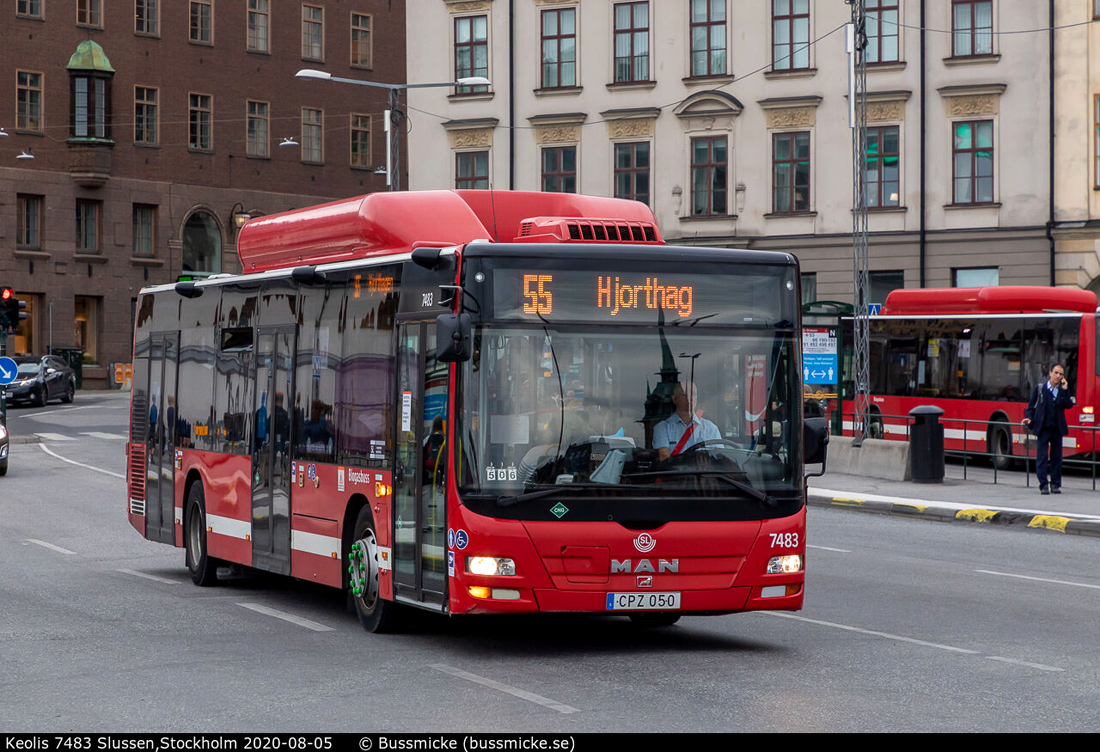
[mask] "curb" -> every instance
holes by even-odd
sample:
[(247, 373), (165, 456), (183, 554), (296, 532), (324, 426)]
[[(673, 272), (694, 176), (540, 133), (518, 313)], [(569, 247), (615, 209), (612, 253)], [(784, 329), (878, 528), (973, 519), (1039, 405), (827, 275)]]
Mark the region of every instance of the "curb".
[(1012, 511), (994, 508), (977, 508), (959, 509), (920, 500), (906, 501), (888, 501), (867, 499), (856, 496), (835, 496), (811, 491), (807, 499), (808, 505), (826, 507), (913, 518), (921, 518), (942, 522), (965, 522), (1012, 526), (1024, 526), (1031, 529), (1049, 530), (1065, 534), (1100, 538), (1100, 518), (1082, 519), (1070, 516)]

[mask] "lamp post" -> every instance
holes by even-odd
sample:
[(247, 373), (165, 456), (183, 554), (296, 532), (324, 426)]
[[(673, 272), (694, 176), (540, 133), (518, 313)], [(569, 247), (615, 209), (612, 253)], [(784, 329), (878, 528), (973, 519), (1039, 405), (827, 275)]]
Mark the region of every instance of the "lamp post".
[(388, 102), (389, 106), (384, 115), (384, 126), (387, 137), (386, 162), (386, 183), (390, 190), (400, 190), (400, 177), (396, 164), (399, 154), (399, 131), (397, 127), (401, 122), (399, 106), (400, 91), (411, 88), (454, 87), (459, 86), (486, 86), (492, 83), (485, 77), (464, 77), (452, 82), (422, 83), (418, 84), (400, 83), (382, 83), (334, 76), (327, 72), (314, 69), (301, 69), (296, 74), (296, 78), (316, 79), (384, 89), (388, 90)]

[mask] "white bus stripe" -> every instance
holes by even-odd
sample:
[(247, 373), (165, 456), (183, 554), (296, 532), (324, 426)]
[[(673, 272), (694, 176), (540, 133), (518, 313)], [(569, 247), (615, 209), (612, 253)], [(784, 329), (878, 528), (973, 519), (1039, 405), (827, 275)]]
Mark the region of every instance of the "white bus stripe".
[(231, 518), (215, 515), (207, 514), (206, 522), (210, 532), (244, 540), (250, 540), (251, 530), (251, 521), (243, 521)]
[(341, 542), (339, 538), (296, 530), (291, 530), (291, 549), (299, 551), (331, 558), (340, 558)]

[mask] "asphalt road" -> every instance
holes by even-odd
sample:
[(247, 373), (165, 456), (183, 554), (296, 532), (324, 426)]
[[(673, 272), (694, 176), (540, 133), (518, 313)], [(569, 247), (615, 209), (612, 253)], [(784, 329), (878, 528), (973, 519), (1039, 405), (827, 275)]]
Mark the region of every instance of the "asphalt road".
[(8, 419), (16, 433), (54, 434), (41, 443), (14, 445), (10, 472), (0, 483), (0, 728), (9, 731), (340, 731), (631, 732), (1100, 731), (1100, 653), (1093, 644), (1092, 625), (1100, 608), (1100, 560), (1095, 539), (1005, 528), (944, 524), (821, 508), (810, 509), (807, 602), (802, 613), (685, 618), (671, 629), (644, 630), (612, 617), (418, 619), (405, 635), (384, 636), (365, 634), (337, 592), (282, 578), (260, 577), (204, 590), (191, 585), (180, 550), (145, 541), (127, 523), (124, 479), (125, 395), (79, 394), (74, 406), (14, 409)]

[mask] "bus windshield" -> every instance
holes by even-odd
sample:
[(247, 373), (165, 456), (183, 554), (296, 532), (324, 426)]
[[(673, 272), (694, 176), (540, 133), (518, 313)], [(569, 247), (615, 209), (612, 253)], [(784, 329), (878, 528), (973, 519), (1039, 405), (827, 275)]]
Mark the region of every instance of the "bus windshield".
[[(649, 503), (649, 516), (675, 520), (685, 514), (698, 518), (763, 518), (775, 515), (779, 500), (801, 492), (801, 435), (791, 429), (791, 410), (799, 410), (793, 331), (767, 328), (637, 327), (546, 325), (487, 325), (475, 328), (473, 358), (462, 366), (458, 399), (458, 484), (465, 503), (491, 506), (499, 517), (503, 510), (536, 509), (572, 519), (605, 519), (616, 501)], [(502, 516), (525, 518), (526, 513), (513, 511)]]

